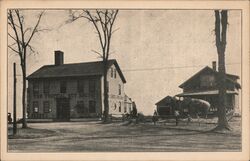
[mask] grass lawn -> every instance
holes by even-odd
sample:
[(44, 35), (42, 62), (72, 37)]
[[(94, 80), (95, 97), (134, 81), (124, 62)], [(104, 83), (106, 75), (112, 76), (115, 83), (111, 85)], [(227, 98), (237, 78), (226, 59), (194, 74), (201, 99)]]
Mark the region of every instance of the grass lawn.
[(105, 152), (114, 152), (118, 151), (125, 152), (164, 152), (180, 151), (191, 152), (204, 152), (209, 151), (213, 152), (218, 151), (222, 152), (229, 151), (241, 151), (241, 117), (235, 117), (230, 120), (230, 124), (233, 129), (231, 132), (223, 133), (208, 132), (216, 126), (211, 119), (210, 123), (203, 121), (200, 125), (195, 119), (191, 124), (187, 125), (186, 122), (182, 122), (176, 127), (173, 120), (163, 121), (154, 126), (153, 123), (137, 124), (124, 125), (122, 122), (117, 122), (108, 124), (104, 124), (95, 121), (89, 122), (63, 122), (41, 123), (29, 123), (29, 129), (18, 129), (18, 136), (8, 138), (8, 151), (11, 152)]

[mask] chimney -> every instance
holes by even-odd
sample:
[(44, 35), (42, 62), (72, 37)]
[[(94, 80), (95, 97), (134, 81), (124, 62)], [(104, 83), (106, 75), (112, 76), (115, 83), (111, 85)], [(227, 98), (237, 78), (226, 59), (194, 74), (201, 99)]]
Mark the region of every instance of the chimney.
[(217, 67), (216, 66), (216, 61), (212, 61), (212, 68), (215, 72), (216, 70)]
[(63, 51), (57, 50), (55, 52), (55, 65), (63, 65), (64, 61), (63, 63), (64, 60), (62, 59), (64, 59), (63, 54), (65, 53), (61, 52)]

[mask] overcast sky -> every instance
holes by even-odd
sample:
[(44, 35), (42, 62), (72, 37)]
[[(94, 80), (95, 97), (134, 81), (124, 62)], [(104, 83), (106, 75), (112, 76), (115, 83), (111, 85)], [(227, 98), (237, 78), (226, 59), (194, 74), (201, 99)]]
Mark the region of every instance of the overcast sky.
[[(119, 28), (112, 37), (111, 52), (115, 53), (110, 56), (117, 60), (126, 79), (125, 90), (126, 94), (136, 102), (139, 111), (141, 111), (145, 114), (152, 114), (155, 107), (155, 103), (167, 95), (173, 96), (183, 91), (177, 86), (207, 65), (211, 67), (212, 61), (217, 61), (217, 54), (215, 45), (214, 26), (214, 10), (120, 10), (114, 28)], [(36, 35), (31, 43), (39, 54), (29, 56), (27, 62), (27, 71), (28, 75), (44, 65), (50, 64), (54, 64), (54, 50), (62, 50), (64, 53), (64, 63), (77, 63), (98, 60), (97, 55), (90, 50), (100, 50), (99, 40), (92, 25), (85, 19), (80, 19), (74, 23), (61, 26), (68, 18), (68, 10), (47, 10), (41, 21), (41, 27), (51, 29), (51, 31), (44, 32)], [(239, 10), (229, 11), (226, 56), (226, 69), (228, 73), (241, 76), (241, 13)], [(9, 51), (9, 78), (9, 95), (8, 99), (9, 107), (9, 112), (12, 107), (12, 84), (12, 63), (15, 61), (19, 65), (19, 58)], [(27, 26), (34, 24), (36, 16), (40, 11), (33, 11), (24, 12)], [(19, 112), (21, 115), (21, 96), (18, 101)], [(19, 96), (21, 93), (20, 75), (18, 81)], [(19, 75), (21, 74), (19, 66), (17, 66)]]

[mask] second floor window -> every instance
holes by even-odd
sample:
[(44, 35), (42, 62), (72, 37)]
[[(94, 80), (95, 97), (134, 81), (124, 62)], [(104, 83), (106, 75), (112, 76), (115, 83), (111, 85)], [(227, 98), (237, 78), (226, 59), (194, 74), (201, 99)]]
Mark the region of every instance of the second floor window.
[(33, 95), (34, 97), (38, 97), (39, 95), (39, 83), (38, 82), (34, 82), (33, 85)]
[(114, 69), (114, 78), (116, 78), (116, 69)]
[(96, 86), (95, 85), (95, 80), (89, 80), (89, 95), (92, 97), (96, 96), (95, 95)]
[(210, 87), (214, 86), (215, 82), (214, 76), (212, 75), (203, 75), (202, 77), (201, 75), (200, 82), (200, 86), (203, 87)]
[(65, 81), (61, 81), (60, 84), (60, 93), (66, 93), (67, 87), (67, 82)]
[(109, 69), (111, 70), (111, 79), (113, 76), (113, 68)]
[(119, 83), (118, 87), (119, 89), (118, 90), (118, 94), (121, 95), (121, 85)]
[(50, 85), (49, 81), (44, 81), (43, 84), (43, 90), (44, 94), (49, 94)]
[(77, 87), (78, 93), (83, 94), (84, 92), (84, 81), (82, 80), (78, 80), (77, 83)]

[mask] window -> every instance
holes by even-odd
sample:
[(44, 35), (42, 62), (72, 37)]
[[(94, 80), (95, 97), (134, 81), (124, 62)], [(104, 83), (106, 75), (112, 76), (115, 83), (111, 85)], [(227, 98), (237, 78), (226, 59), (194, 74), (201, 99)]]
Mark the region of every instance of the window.
[(33, 111), (34, 113), (38, 113), (39, 111), (39, 105), (37, 101), (34, 101), (33, 104)]
[(89, 83), (89, 93), (90, 97), (95, 97), (95, 91), (96, 89), (95, 84), (95, 80), (90, 80)]
[(95, 113), (96, 111), (96, 106), (95, 108), (96, 104), (95, 101), (91, 100), (90, 102), (89, 100), (89, 112), (91, 113)]
[(121, 85), (119, 83), (118, 88), (119, 88), (118, 91), (119, 89), (118, 94), (121, 95)]
[(38, 82), (34, 82), (33, 85), (33, 95), (34, 97), (38, 97), (39, 95), (39, 83)]
[(111, 77), (113, 77), (113, 68), (109, 69), (111, 70)]
[(61, 81), (60, 84), (60, 93), (66, 93), (67, 86), (67, 82), (65, 81)]
[(116, 78), (116, 69), (114, 69), (114, 78)]
[(44, 113), (49, 113), (50, 111), (49, 105), (49, 101), (44, 101), (43, 103), (43, 107)]
[(77, 112), (80, 113), (84, 113), (85, 109), (84, 106), (84, 102), (82, 101), (78, 101), (77, 104)]
[(49, 94), (50, 85), (49, 81), (44, 81), (43, 84), (43, 90), (44, 94)]
[(129, 113), (131, 113), (132, 109), (131, 111), (131, 106), (129, 106)]
[(119, 112), (121, 112), (121, 102), (119, 102)]
[(78, 93), (83, 94), (84, 92), (84, 81), (82, 80), (78, 80), (77, 83), (77, 87)]
[(127, 108), (124, 104), (124, 113), (126, 113), (127, 112)]
[(114, 103), (113, 108), (115, 111), (117, 107), (116, 104), (116, 103)]
[(200, 82), (200, 86), (203, 87), (210, 87), (214, 86), (215, 80), (214, 81), (214, 76), (212, 75), (203, 75), (202, 77), (201, 75)]

